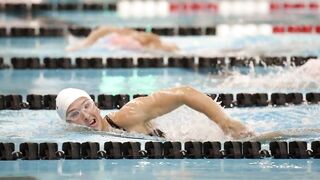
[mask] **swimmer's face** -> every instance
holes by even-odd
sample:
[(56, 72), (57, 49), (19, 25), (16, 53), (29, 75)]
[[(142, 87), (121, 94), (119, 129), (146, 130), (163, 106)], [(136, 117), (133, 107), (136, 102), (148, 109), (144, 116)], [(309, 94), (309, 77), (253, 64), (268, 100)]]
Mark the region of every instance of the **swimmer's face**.
[(69, 106), (66, 114), (67, 122), (76, 124), (83, 125), (90, 127), (96, 130), (102, 130), (102, 122), (103, 120), (100, 114), (100, 111), (92, 100), (85, 97), (81, 97), (76, 100)]

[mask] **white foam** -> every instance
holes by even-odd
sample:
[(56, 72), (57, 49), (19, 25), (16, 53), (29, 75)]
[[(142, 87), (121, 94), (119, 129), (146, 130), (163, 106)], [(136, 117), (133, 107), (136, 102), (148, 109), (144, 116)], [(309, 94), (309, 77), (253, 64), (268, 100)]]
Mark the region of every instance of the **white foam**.
[(191, 109), (186, 106), (183, 106), (170, 113), (163, 116), (157, 118), (152, 121), (153, 125), (164, 131), (167, 135), (167, 139), (171, 140), (186, 141), (190, 140), (199, 141), (223, 141), (228, 139), (228, 138), (216, 124), (210, 120), (203, 114), (195, 111)]
[(246, 91), (252, 92), (265, 90), (272, 91), (289, 91), (299, 91), (309, 89), (319, 89), (320, 85), (320, 59), (315, 61), (311, 61), (304, 66), (297, 68), (288, 68), (276, 67), (274, 71), (264, 74), (255, 73), (254, 70), (250, 73), (246, 74), (241, 73), (236, 71), (228, 72), (228, 76), (225, 77), (221, 82), (216, 85), (218, 89), (230, 89), (236, 87), (239, 89), (246, 89)]

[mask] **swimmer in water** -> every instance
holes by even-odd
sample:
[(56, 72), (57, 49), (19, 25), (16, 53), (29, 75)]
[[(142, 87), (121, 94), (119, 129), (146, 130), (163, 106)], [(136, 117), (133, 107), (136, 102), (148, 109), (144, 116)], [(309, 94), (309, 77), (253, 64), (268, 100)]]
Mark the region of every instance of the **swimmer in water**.
[(298, 74), (296, 75), (302, 74), (306, 74), (310, 76), (311, 77), (315, 78), (316, 80), (320, 80), (320, 60), (318, 59), (311, 59), (306, 62), (306, 63), (301, 66), (297, 68), (295, 72)]
[(101, 117), (100, 111), (88, 94), (84, 91), (79, 89), (69, 88), (60, 91), (56, 99), (56, 109), (61, 119), (65, 120), (67, 122), (87, 126), (99, 131), (109, 131), (112, 127), (130, 132), (136, 132), (154, 136), (165, 137), (165, 135), (161, 130), (152, 128), (148, 122), (157, 117), (166, 114), (183, 105), (187, 105), (193, 109), (205, 114), (206, 116), (220, 127), (226, 135), (230, 135), (233, 139), (239, 139), (252, 136), (253, 132), (249, 131), (247, 127), (239, 121), (232, 119), (219, 104), (206, 95), (188, 86), (184, 86), (157, 91), (148, 96), (136, 98), (127, 103), (118, 111), (109, 113), (105, 117)]
[(137, 50), (151, 50), (167, 52), (175, 52), (179, 50), (175, 44), (166, 43), (162, 41), (158, 35), (151, 33), (146, 32), (142, 32), (127, 28), (118, 28), (114, 27), (102, 26), (97, 29), (93, 30), (84, 40), (78, 43), (74, 43), (66, 48), (67, 51), (74, 51), (83, 49), (91, 46), (99, 40), (107, 47), (110, 46), (122, 49)]

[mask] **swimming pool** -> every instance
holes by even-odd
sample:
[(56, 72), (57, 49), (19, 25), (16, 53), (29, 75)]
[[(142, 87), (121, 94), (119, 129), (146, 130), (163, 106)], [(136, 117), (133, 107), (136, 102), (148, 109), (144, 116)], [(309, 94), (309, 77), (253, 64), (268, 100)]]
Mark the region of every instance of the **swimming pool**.
[[(283, 93), (300, 92), (304, 94), (310, 92), (319, 92), (320, 82), (316, 79), (304, 74), (298, 74), (292, 66), (278, 67), (256, 67), (226, 68), (218, 72), (205, 69), (175, 68), (83, 69), (35, 69), (31, 70), (7, 69), (0, 69), (0, 94), (20, 94), (25, 99), (28, 94), (56, 94), (60, 89), (71, 86), (83, 89), (96, 96), (100, 94), (149, 94), (154, 91), (165, 88), (182, 85), (190, 85), (206, 93), (268, 93), (283, 92)], [(254, 160), (246, 159), (214, 159), (162, 159), (154, 160), (150, 159), (118, 160), (103, 159), (99, 160), (59, 160), (55, 161), (35, 160), (0, 161), (1, 168), (0, 172), (1, 176), (26, 176), (42, 179), (46, 178), (53, 179), (61, 178), (66, 179), (126, 179), (132, 177), (142, 179), (156, 178), (161, 179), (209, 179), (216, 178), (230, 179), (241, 178), (282, 179), (289, 176), (293, 179), (309, 178), (316, 179), (319, 175), (320, 166), (317, 159), (299, 159), (282, 160), (267, 158)], [(63, 142), (71, 141), (80, 142), (93, 141), (102, 144), (107, 141), (125, 142), (132, 141), (144, 143), (148, 141), (163, 141), (165, 140), (134, 133), (129, 133), (116, 131), (107, 133), (93, 131), (86, 128), (70, 125), (58, 120), (57, 112), (50, 110), (29, 110), (25, 109), (17, 111), (9, 110), (0, 110), (0, 142), (14, 142), (17, 151), (21, 142), (57, 142), (60, 150)], [(289, 57), (294, 55), (309, 56), (319, 56), (319, 35), (313, 34), (288, 34), (270, 36), (260, 35), (249, 37), (235, 37), (231, 38), (206, 36), (164, 37), (166, 41), (175, 42), (180, 45), (184, 55), (199, 56), (224, 56), (235, 55), (258, 56), (264, 55), (285, 56)], [(306, 141), (310, 150), (310, 142), (319, 140), (319, 104), (311, 104), (304, 103), (300, 105), (290, 105), (278, 107), (269, 106), (265, 107), (235, 108), (225, 109), (233, 116), (248, 124), (259, 133), (273, 131), (282, 131), (286, 135), (277, 139), (288, 141)], [(0, 41), (1, 47), (0, 56), (4, 58), (4, 63), (10, 64), (11, 57), (72, 57), (120, 57), (124, 55), (130, 57), (150, 56), (150, 53), (118, 50), (106, 51), (100, 47), (96, 47), (80, 52), (68, 53), (64, 51), (64, 47), (68, 44), (68, 40), (63, 37), (46, 38), (42, 37), (2, 37)], [(167, 130), (169, 140), (176, 141), (224, 141), (229, 140), (216, 125), (212, 124), (205, 116), (193, 111), (186, 107), (181, 107), (170, 114), (157, 118), (154, 122), (156, 126)], [(58, 15), (67, 19), (71, 13), (54, 13), (47, 15), (59, 19)], [(262, 145), (263, 149), (268, 149), (269, 140), (263, 140)], [(193, 25), (192, 21), (186, 20), (186, 25)], [(103, 114), (114, 110), (102, 110)], [(143, 24), (139, 19), (135, 25)], [(12, 16), (4, 15), (7, 20)]]
[[(34, 93), (39, 94), (55, 94), (62, 88), (70, 86), (83, 88), (92, 94), (98, 95), (102, 93), (111, 94), (123, 93), (134, 94), (148, 94), (155, 90), (173, 86), (187, 84), (200, 89), (204, 92), (217, 93), (223, 92), (240, 93), (233, 86), (242, 86), (242, 92), (305, 92), (318, 91), (318, 86), (313, 86), (317, 82), (302, 76), (299, 85), (285, 83), (296, 79), (290, 68), (266, 68), (256, 72), (244, 73), (233, 71), (228, 75), (224, 75), (231, 79), (239, 77), (227, 85), (222, 75), (204, 73), (188, 69), (173, 68), (149, 69), (136, 69), (64, 70), (1, 70), (2, 94), (20, 94), (24, 96)], [(100, 179), (106, 177), (118, 179), (124, 179), (132, 175), (143, 178), (173, 178), (177, 176), (184, 178), (235, 178), (236, 172), (241, 174), (241, 177), (264, 177), (276, 172), (279, 179), (285, 177), (289, 174), (295, 174), (295, 178), (315, 178), (318, 174), (319, 167), (316, 160), (278, 160), (272, 159), (250, 160), (154, 160), (142, 159), (144, 160), (62, 160), (45, 163), (41, 161), (21, 161), (7, 162), (1, 161), (1, 175), (34, 176), (40, 179), (45, 177), (78, 178), (85, 179), (90, 176)], [(138, 134), (121, 132), (99, 133), (81, 127), (71, 126), (59, 121), (56, 112), (51, 110), (1, 110), (1, 137), (0, 142), (14, 142), (18, 151), (18, 144), (25, 142), (56, 142), (61, 146), (62, 142), (71, 141), (81, 142), (90, 141), (102, 143), (106, 141), (115, 141), (119, 142), (136, 141), (143, 143), (147, 141), (162, 141), (164, 140)], [(286, 132), (286, 136), (278, 139), (288, 141), (305, 141), (309, 142), (318, 140), (319, 132), (313, 129), (319, 127), (319, 105), (291, 105), (287, 107), (237, 108), (226, 109), (230, 114), (255, 128), (257, 132), (265, 132), (279, 130)], [(156, 119), (159, 127), (166, 129), (168, 134), (172, 134), (171, 139), (180, 141), (195, 140), (205, 141), (210, 140), (224, 141), (226, 137), (204, 116), (191, 110), (185, 106), (168, 115)], [(282, 79), (271, 88), (268, 81), (280, 75), (286, 77)], [(256, 83), (244, 84), (240, 82), (248, 78)], [(127, 174), (118, 175), (125, 169), (130, 169)], [(265, 141), (263, 145), (266, 149), (269, 141)], [(90, 81), (93, 86), (85, 86)], [(103, 110), (102, 114), (106, 113), (110, 110)], [(258, 85), (257, 82), (265, 82)]]
[(0, 162), (2, 166), (1, 175), (11, 175), (14, 168), (16, 176), (35, 176), (41, 179), (45, 178), (52, 179), (58, 178), (69, 179), (86, 179), (90, 178), (101, 179), (126, 179), (132, 177), (142, 179), (156, 178), (159, 179), (192, 179), (197, 178), (205, 179), (220, 178), (224, 179), (247, 178), (264, 178), (271, 175), (273, 177), (267, 177), (274, 179), (284, 179), (289, 173), (293, 179), (305, 178), (310, 179), (317, 179), (319, 173), (319, 167), (317, 161), (309, 160), (278, 160), (273, 160), (269, 159), (265, 160), (234, 160), (230, 159), (224, 160), (183, 160), (98, 160), (47, 161), (44, 163), (41, 161), (15, 161), (10, 163), (6, 162)]

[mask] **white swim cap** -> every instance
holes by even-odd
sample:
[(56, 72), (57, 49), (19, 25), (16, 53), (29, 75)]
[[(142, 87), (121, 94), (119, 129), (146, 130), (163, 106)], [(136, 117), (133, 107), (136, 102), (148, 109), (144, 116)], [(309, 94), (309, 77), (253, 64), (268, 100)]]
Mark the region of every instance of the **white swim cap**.
[(81, 97), (86, 97), (90, 99), (92, 99), (91, 98), (88, 93), (80, 89), (72, 88), (67, 88), (62, 90), (58, 93), (58, 94), (56, 98), (56, 110), (58, 114), (62, 120), (66, 120), (66, 113), (70, 105), (76, 100)]

